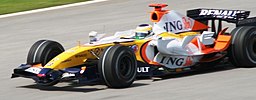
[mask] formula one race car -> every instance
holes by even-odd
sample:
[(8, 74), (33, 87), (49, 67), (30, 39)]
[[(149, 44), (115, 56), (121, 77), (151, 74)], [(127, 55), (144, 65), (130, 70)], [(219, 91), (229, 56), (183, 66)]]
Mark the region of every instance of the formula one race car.
[[(94, 32), (90, 33), (90, 43), (84, 44), (80, 44), (68, 50), (64, 51), (62, 45), (57, 42), (48, 40), (40, 40), (33, 44), (28, 54), (27, 63), (15, 68), (11, 78), (22, 77), (34, 79), (37, 84), (47, 86), (54, 85), (63, 80), (77, 80), (80, 82), (102, 82), (109, 87), (116, 88), (122, 88), (129, 87), (138, 76), (158, 76), (188, 71), (204, 67), (212, 66), (227, 61), (238, 67), (252, 67), (256, 66), (256, 18), (247, 18), (250, 12), (242, 10), (208, 9), (196, 9), (187, 11), (187, 17), (173, 10), (161, 10), (168, 5), (164, 4), (152, 4), (149, 6), (154, 8), (150, 15), (150, 18), (153, 23), (153, 27), (147, 24), (143, 24), (136, 28), (135, 32), (127, 32), (119, 33), (112, 36), (100, 39), (96, 36), (100, 35)], [(236, 27), (231, 33), (226, 32), (228, 28), (222, 29), (222, 21), (230, 23), (235, 23)], [(216, 26), (215, 24), (217, 20), (218, 24)], [(211, 23), (211, 27), (207, 26)]]

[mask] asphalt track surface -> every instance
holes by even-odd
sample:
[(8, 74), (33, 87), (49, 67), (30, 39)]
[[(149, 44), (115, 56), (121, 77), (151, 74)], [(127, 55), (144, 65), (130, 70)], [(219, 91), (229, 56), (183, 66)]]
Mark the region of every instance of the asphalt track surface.
[[(32, 80), (20, 78), (14, 79), (10, 79), (11, 74), (13, 69), (21, 63), (25, 63), (27, 53), (31, 45), (36, 41), (40, 39), (45, 39), (56, 40), (63, 44), (65, 48), (69, 48), (77, 44), (78, 40), (84, 43), (88, 41), (88, 32), (94, 30), (100, 32), (104, 32), (110, 34), (116, 31), (125, 30), (135, 28), (137, 24), (149, 22), (149, 12), (151, 9), (146, 5), (157, 2), (155, 1), (149, 0), (109, 0), (109, 1), (75, 7), (65, 8), (57, 10), (42, 12), (33, 14), (23, 15), (5, 18), (0, 19), (0, 63), (1, 61), (0, 70), (0, 100), (14, 100), (18, 99), (23, 100), (97, 100), (140, 100), (138, 99), (145, 100), (256, 100), (256, 68), (236, 68), (229, 65), (220, 65), (220, 67), (210, 69), (207, 71), (201, 71), (186, 73), (188, 74), (171, 75), (165, 79), (143, 80), (136, 81), (130, 88), (122, 89), (110, 89), (103, 85), (86, 85), (66, 83), (62, 83), (58, 84), (54, 87), (37, 87)], [(187, 9), (197, 8), (201, 7), (208, 8), (243, 9), (252, 11), (251, 14), (256, 16), (256, 0), (169, 0), (156, 1), (170, 4), (169, 5), (168, 9), (174, 9), (184, 14)]]

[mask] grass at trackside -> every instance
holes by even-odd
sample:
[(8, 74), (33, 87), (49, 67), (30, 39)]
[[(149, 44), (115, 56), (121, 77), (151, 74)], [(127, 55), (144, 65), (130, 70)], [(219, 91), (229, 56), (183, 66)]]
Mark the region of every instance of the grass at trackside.
[(48, 7), (60, 5), (73, 3), (87, 1), (89, 0), (0, 0), (0, 15), (5, 14), (17, 12), (31, 10), (35, 9)]

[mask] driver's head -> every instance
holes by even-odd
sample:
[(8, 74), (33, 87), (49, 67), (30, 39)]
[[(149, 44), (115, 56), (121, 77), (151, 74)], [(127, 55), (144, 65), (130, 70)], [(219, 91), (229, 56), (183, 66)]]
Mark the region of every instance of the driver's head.
[(147, 36), (151, 34), (152, 30), (152, 26), (148, 24), (142, 24), (138, 25), (135, 31), (135, 39), (143, 39)]

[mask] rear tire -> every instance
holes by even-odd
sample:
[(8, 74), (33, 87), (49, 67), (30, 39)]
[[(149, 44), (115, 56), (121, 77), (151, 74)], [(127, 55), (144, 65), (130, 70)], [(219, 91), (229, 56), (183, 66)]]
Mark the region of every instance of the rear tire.
[(101, 56), (99, 61), (98, 68), (100, 75), (106, 85), (111, 88), (125, 88), (130, 86), (134, 81), (136, 77), (137, 69), (137, 63), (136, 58), (134, 52), (129, 48), (124, 46), (118, 45), (114, 45), (116, 46), (111, 46), (106, 48), (103, 52)]
[(64, 49), (62, 45), (57, 42), (48, 40), (40, 40), (38, 41), (32, 45), (32, 46), (29, 51), (27, 58), (27, 64), (34, 64), (41, 63), (43, 67), (46, 63), (47, 63), (52, 59), (64, 51)]
[(241, 26), (236, 28), (231, 32), (232, 38), (231, 44), (229, 50), (229, 59), (232, 64), (238, 67), (255, 67), (256, 65), (256, 27), (254, 26)]

